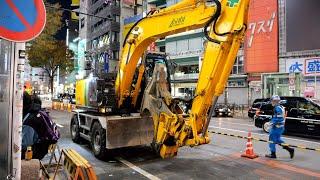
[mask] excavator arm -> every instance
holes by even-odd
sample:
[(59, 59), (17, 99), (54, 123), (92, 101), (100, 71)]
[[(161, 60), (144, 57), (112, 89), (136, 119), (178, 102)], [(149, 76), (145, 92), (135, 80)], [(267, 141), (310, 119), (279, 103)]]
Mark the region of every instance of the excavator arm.
[(158, 39), (171, 35), (204, 27), (205, 25), (215, 13), (216, 9), (214, 6), (206, 6), (206, 3), (202, 2), (201, 3), (196, 0), (185, 0), (177, 4), (162, 10), (151, 12), (144, 18), (137, 23), (128, 34), (125, 40), (120, 60), (120, 65), (116, 83), (116, 92), (118, 99), (118, 106), (120, 109), (124, 102), (128, 98), (137, 98), (132, 95), (138, 95), (132, 87), (133, 77), (137, 68), (137, 64), (150, 44)]
[(156, 63), (151, 80), (148, 84), (144, 92), (142, 103), (141, 112), (146, 118), (151, 117), (154, 123), (154, 131), (153, 148), (164, 158), (174, 156), (177, 152), (178, 148), (182, 146), (195, 146), (209, 143), (209, 139), (207, 131), (210, 121), (213, 108), (218, 98), (222, 93), (224, 89), (241, 44), (243, 40), (246, 29), (249, 0), (213, 0), (213, 3), (201, 0), (184, 0), (176, 5), (150, 14), (135, 25), (126, 39), (122, 53), (119, 71), (116, 83), (116, 91), (118, 98), (118, 106), (121, 107), (128, 98), (135, 99), (138, 91), (142, 73), (144, 68), (140, 66), (140, 71), (138, 81), (135, 86), (132, 83), (134, 74), (140, 58), (150, 43), (160, 38), (170, 35), (198, 28), (204, 27), (204, 33), (208, 41), (205, 46), (203, 64), (200, 72), (195, 95), (192, 101), (192, 107), (188, 114), (184, 114), (180, 109), (178, 104), (180, 100), (173, 99), (168, 89), (166, 66), (161, 63)]

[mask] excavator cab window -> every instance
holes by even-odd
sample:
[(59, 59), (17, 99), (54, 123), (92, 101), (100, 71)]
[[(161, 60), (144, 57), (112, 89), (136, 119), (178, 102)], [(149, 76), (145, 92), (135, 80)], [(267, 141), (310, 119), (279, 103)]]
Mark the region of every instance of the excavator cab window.
[(170, 83), (171, 83), (170, 76), (170, 69), (169, 62), (167, 60), (166, 56), (161, 54), (147, 54), (145, 61), (145, 78), (147, 79), (151, 78), (153, 73), (154, 69), (156, 63), (165, 64), (166, 66), (167, 75), (167, 79), (169, 87), (169, 91), (171, 92), (171, 88)]
[[(157, 63), (165, 64), (166, 65), (168, 88), (169, 92), (171, 92), (170, 70), (169, 64), (167, 60), (166, 55), (162, 54), (150, 53), (148, 53), (145, 57), (144, 61), (145, 69), (143, 78), (141, 84), (141, 91), (139, 92), (144, 92), (147, 85), (149, 81), (152, 77), (155, 65)], [(140, 93), (138, 97), (137, 103), (136, 107), (140, 107), (141, 105), (140, 103), (142, 102), (143, 94), (144, 93)], [(138, 72), (139, 71), (137, 71), (133, 82), (136, 83)]]

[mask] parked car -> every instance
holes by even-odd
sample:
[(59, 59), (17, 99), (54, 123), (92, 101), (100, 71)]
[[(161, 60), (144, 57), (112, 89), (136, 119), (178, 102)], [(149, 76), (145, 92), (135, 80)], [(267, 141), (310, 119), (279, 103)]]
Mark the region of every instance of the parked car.
[(229, 117), (233, 117), (233, 111), (232, 107), (229, 106), (224, 104), (222, 106), (222, 104), (220, 105), (216, 105), (214, 113), (214, 116), (218, 116)]
[(268, 102), (269, 100), (269, 98), (265, 98), (263, 99), (255, 99), (252, 105), (252, 106), (249, 107), (248, 112), (248, 117), (253, 118), (254, 118), (254, 114), (255, 115), (257, 110), (259, 110), (262, 104)]
[[(285, 107), (286, 114), (287, 114), (285, 122), (285, 133), (306, 135), (309, 136), (320, 137), (320, 106), (312, 101), (302, 97), (281, 97), (281, 105)], [(273, 107), (269, 101), (268, 103), (262, 104), (259, 111), (256, 114), (254, 120), (255, 126), (261, 128), (266, 132), (270, 131), (270, 121), (272, 117), (273, 111)]]

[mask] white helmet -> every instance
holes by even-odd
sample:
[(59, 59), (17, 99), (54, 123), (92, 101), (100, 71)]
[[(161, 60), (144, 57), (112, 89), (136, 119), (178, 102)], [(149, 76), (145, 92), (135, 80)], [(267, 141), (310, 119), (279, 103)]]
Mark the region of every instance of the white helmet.
[(271, 101), (280, 101), (281, 100), (279, 96), (278, 95), (274, 95), (271, 97)]

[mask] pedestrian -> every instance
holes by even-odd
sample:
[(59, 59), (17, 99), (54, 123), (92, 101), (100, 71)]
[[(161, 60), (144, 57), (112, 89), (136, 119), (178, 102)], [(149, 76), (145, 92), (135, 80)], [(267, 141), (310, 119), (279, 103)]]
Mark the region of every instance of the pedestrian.
[[(280, 105), (280, 98), (278, 95), (274, 95), (271, 99), (272, 106), (274, 107), (273, 113), (271, 121), (271, 128), (269, 134), (269, 140), (273, 142), (274, 143), (269, 143), (269, 147), (271, 152), (271, 154), (267, 154), (266, 157), (271, 158), (276, 158), (276, 144), (280, 143), (278, 144), (284, 143), (284, 142), (281, 137), (284, 131), (285, 119), (285, 112), (284, 107)], [(287, 150), (290, 154), (290, 155), (291, 160), (294, 156), (294, 149), (289, 147), (290, 146), (283, 146), (283, 149)]]
[(41, 109), (41, 101), (39, 97), (34, 94), (32, 96), (27, 93), (24, 93), (23, 102), (23, 115), (22, 138), (22, 151), (21, 158), (24, 159), (25, 157), (25, 152), (31, 147), (33, 154), (32, 158), (41, 160), (48, 152), (49, 146), (57, 143), (58, 139), (60, 138), (60, 134), (55, 123), (53, 122), (48, 113)]

